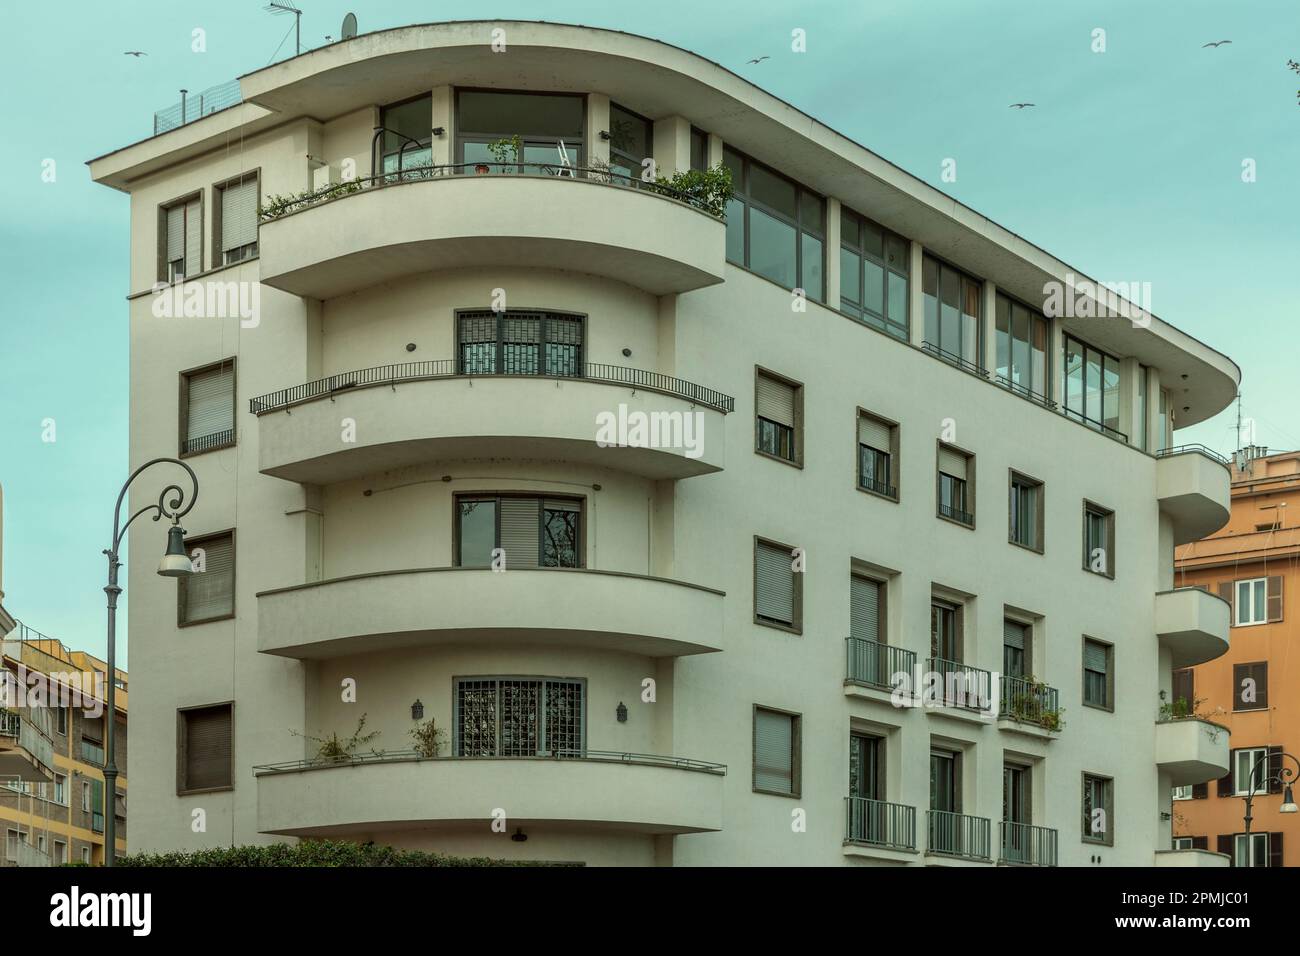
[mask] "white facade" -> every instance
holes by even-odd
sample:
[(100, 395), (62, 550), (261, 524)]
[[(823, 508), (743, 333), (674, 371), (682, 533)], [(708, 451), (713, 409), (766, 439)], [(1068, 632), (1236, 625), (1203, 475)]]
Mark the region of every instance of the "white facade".
[[(923, 256), (932, 255), (979, 280), (983, 347), (971, 363), (996, 368), (996, 292), (1033, 304), (1074, 270), (711, 62), (655, 41), (584, 27), (490, 22), (417, 26), (362, 36), (242, 77), (243, 103), (91, 162), (94, 178), (131, 194), (131, 463), (177, 453), (187, 418), (183, 373), (234, 360), (234, 443), (186, 456), (201, 486), (185, 525), (192, 539), (234, 529), (234, 613), (178, 627), (176, 583), (156, 577), (147, 540), (131, 541), (130, 633), (133, 644), (132, 852), (331, 835), (469, 855), (629, 864), (998, 863), (1005, 765), (1030, 768), (1024, 823), (1068, 865), (1153, 865), (1170, 844), (1169, 787), (1221, 775), (1228, 735), (1175, 740), (1156, 719), (1173, 666), (1226, 648), (1227, 623), (1208, 608), (1161, 607), (1172, 582), (1173, 547), (1227, 521), (1228, 472), (1197, 452), (1157, 458), (1160, 390), (1166, 389), (1179, 427), (1211, 417), (1232, 399), (1240, 373), (1228, 359), (1157, 319), (1052, 319), (1047, 346), (1050, 393), (1036, 403), (924, 350)], [(451, 175), (358, 190), (261, 224), (257, 255), (223, 268), (215, 217), (219, 185), (256, 173), (262, 200), (372, 173), (371, 138), (382, 107), (430, 93), (432, 163), (459, 163), (456, 92), (461, 87), (580, 93), (586, 165), (609, 156), (610, 102), (653, 120), (654, 156), (664, 174), (690, 166), (692, 127), (705, 132), (710, 166), (732, 147), (824, 198), (824, 296), (800, 309), (789, 288), (727, 260), (724, 224), (676, 199), (579, 177)], [(1058, 732), (951, 708), (895, 708), (886, 693), (845, 680), (852, 572), (884, 582), (886, 644), (929, 658), (932, 600), (961, 607), (961, 662), (991, 672), (1003, 670), (1004, 619), (1029, 624), (1033, 677), (1058, 691), (1065, 726)], [(581, 361), (681, 379), (735, 398), (727, 412), (662, 381), (449, 374), (351, 385), (345, 373), (408, 362), (456, 362), (458, 311), (491, 309), (500, 289), (508, 307), (585, 316)], [(572, 760), (456, 757), (455, 680), (506, 676), (574, 679), (582, 685), (582, 739)], [(456, 496), (492, 492), (579, 500), (581, 569), (456, 568)], [(908, 240), (907, 340), (889, 336), (841, 314), (840, 204)], [(188, 284), (260, 283), (257, 316), (158, 317), (162, 207), (197, 193), (202, 201), (202, 273)], [(178, 772), (178, 710), (234, 703), (230, 785), (186, 789)], [(1119, 381), (1106, 389), (1125, 441), (1061, 414), (1066, 333), (1118, 359)], [(253, 767), (313, 758), (316, 738), (380, 730), (359, 752), (408, 750), (414, 701), (450, 735), (443, 760), (388, 760), (255, 774)], [(846, 828), (851, 734), (877, 735), (883, 769), (867, 799), (913, 809), (912, 842)], [(599, 447), (597, 415), (635, 410), (700, 414), (700, 451)], [(797, 627), (768, 627), (755, 617), (755, 538), (803, 550)], [(795, 464), (756, 452), (755, 398), (759, 369), (800, 385)], [(754, 790), (754, 707), (798, 715), (794, 794)], [(974, 822), (955, 855), (928, 827), (932, 749), (961, 754), (955, 806)], [(858, 410), (897, 424), (892, 501), (858, 488)], [(937, 516), (938, 441), (968, 453), (974, 528)], [(1042, 482), (1042, 551), (1008, 542), (1009, 472)], [(1109, 575), (1082, 567), (1085, 502), (1114, 513)], [(1112, 647), (1109, 709), (1083, 705), (1084, 636)], [(1105, 838), (1083, 839), (1083, 775), (1113, 781)], [(334, 390), (253, 415), (249, 400), (334, 376)], [(716, 769), (597, 754), (665, 756), (726, 765)], [(493, 29), (505, 29), (506, 52), (492, 51)]]

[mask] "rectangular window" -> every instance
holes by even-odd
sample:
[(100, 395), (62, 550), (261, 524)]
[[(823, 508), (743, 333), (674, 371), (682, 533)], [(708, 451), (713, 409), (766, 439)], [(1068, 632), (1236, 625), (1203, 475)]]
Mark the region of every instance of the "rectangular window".
[(882, 582), (854, 573), (851, 577), (850, 598), (850, 635), (855, 638), (880, 643), (886, 643), (885, 618), (885, 586)]
[(939, 516), (974, 528), (974, 456), (953, 447), (939, 443), (937, 457), (937, 507)]
[(215, 223), (216, 249), (221, 251), (222, 265), (229, 265), (252, 258), (258, 254), (258, 229), (259, 177), (256, 173), (245, 175), (215, 187), (216, 209)]
[(1083, 705), (1109, 710), (1113, 710), (1113, 646), (1090, 638), (1083, 638)]
[(91, 785), (89, 781), (83, 781), (82, 788), (82, 812), (90, 812), (92, 803), (91, 789)]
[(1041, 482), (1012, 471), (1010, 475), (1009, 506), (1009, 539), (1012, 543), (1042, 553), (1044, 545), (1043, 519), (1044, 507), (1043, 486)]
[(53, 842), (53, 860), (55, 864), (62, 865), (68, 863), (68, 850), (66, 842), (58, 841)]
[(935, 750), (930, 753), (930, 809), (947, 813), (961, 813), (961, 755), (956, 752)]
[(1245, 796), (1249, 794), (1253, 774), (1254, 786), (1254, 793), (1258, 795), (1268, 791), (1268, 780), (1272, 775), (1270, 771), (1269, 747), (1236, 749), (1232, 751), (1233, 781), (1233, 793), (1237, 796)]
[(794, 555), (791, 547), (755, 537), (754, 566), (754, 610), (756, 622), (798, 631), (801, 625), (802, 574), (793, 571)]
[(884, 760), (885, 756), (884, 739), (879, 736), (855, 733), (850, 735), (849, 768), (849, 795), (856, 798), (879, 801), (885, 799), (884, 774)]
[(455, 687), (454, 740), (453, 753), (460, 757), (580, 757), (585, 754), (585, 682), (577, 679), (476, 677), (457, 680)]
[(1150, 451), (1149, 427), (1147, 417), (1148, 412), (1147, 405), (1147, 389), (1148, 367), (1144, 365), (1138, 365), (1137, 395), (1137, 412), (1139, 431), (1139, 448), (1144, 451)]
[(1237, 664), (1233, 664), (1233, 680), (1234, 688), (1233, 711), (1258, 710), (1268, 710), (1268, 661)]
[(182, 793), (233, 788), (233, 705), (227, 704), (177, 710), (177, 792)]
[(690, 146), (691, 154), (690, 161), (692, 170), (703, 171), (708, 170), (708, 134), (699, 129), (692, 127), (690, 134)]
[(53, 802), (60, 805), (67, 806), (67, 779), (66, 775), (60, 774), (56, 774), (54, 778), (54, 791)]
[(1172, 706), (1175, 716), (1187, 716), (1193, 714), (1196, 708), (1194, 672), (1192, 668), (1183, 668), (1174, 671), (1172, 675)]
[(1114, 564), (1114, 512), (1085, 500), (1083, 508), (1083, 568), (1088, 571), (1111, 578), (1115, 577)]
[(641, 182), (644, 168), (644, 160), (653, 158), (653, 122), (616, 104), (611, 103), (609, 113), (609, 144), (611, 172), (621, 181)]
[(789, 289), (803, 289), (807, 297), (816, 301), (824, 300), (824, 263), (825, 203), (823, 198), (773, 170), (729, 148), (724, 148), (724, 164), (731, 171), (735, 192), (727, 207), (726, 222), (726, 247), (728, 260), (759, 274)]
[(586, 371), (584, 361), (584, 317), (580, 315), (514, 309), (501, 312), (486, 310), (457, 312), (458, 356), (458, 375), (539, 375), (563, 377), (583, 377)]
[(1219, 837), (1219, 852), (1230, 852), (1235, 867), (1283, 867), (1282, 847), (1283, 843), (1283, 834), (1279, 832), (1250, 833)]
[(523, 495), (456, 496), (458, 521), (457, 564), (463, 567), (497, 567), (494, 557), (500, 557), (506, 569), (550, 567), (575, 568), (584, 566), (582, 499), (562, 497), (543, 497)]
[(753, 766), (752, 787), (753, 791), (795, 797), (800, 796), (800, 716), (755, 705), (753, 716)]
[(55, 721), (55, 728), (58, 733), (62, 735), (67, 735), (68, 731), (68, 708), (64, 707), (54, 707)]
[(798, 465), (803, 462), (802, 433), (802, 410), (803, 390), (800, 384), (756, 368), (755, 379), (755, 447), (757, 452)]
[(967, 370), (983, 373), (981, 305), (982, 288), (979, 281), (934, 258), (927, 256), (923, 258), (924, 338), (925, 347), (934, 354)]
[(233, 531), (215, 535), (187, 540), (185, 546), (196, 566), (194, 574), (177, 578), (178, 624), (185, 625), (233, 617), (235, 610), (235, 548)]
[[(546, 174), (563, 173), (567, 168), (585, 165), (583, 130), (586, 99), (580, 95), (469, 90), (457, 91), (457, 114), (455, 126), (459, 159), (465, 173), (517, 173)], [(491, 148), (492, 144), (506, 145), (505, 162), (501, 162)], [(522, 155), (517, 155), (509, 143), (517, 135), (522, 146)]]
[(1045, 404), (1050, 397), (1049, 366), (1046, 360), (1049, 337), (1049, 322), (1043, 315), (999, 293), (996, 298), (996, 382), (1022, 395)]
[[(432, 163), (431, 141), (432, 113), (432, 96), (427, 94), (419, 97), (383, 107), (380, 113), (380, 125), (384, 131), (380, 141), (380, 160), (374, 173), (394, 173), (390, 181), (426, 175)], [(418, 170), (413, 174), (400, 175), (404, 170)]]
[(859, 410), (857, 422), (858, 464), (858, 484), (860, 489), (894, 500), (898, 498), (897, 478), (895, 464), (898, 452), (898, 426)]
[(931, 608), (931, 657), (940, 661), (960, 662), (962, 653), (962, 611), (958, 605), (937, 599), (932, 599)]
[(864, 323), (904, 341), (909, 340), (908, 298), (909, 258), (907, 241), (843, 206), (841, 216), (841, 311)]
[(180, 418), (180, 454), (184, 456), (229, 447), (235, 444), (235, 360), (232, 358), (213, 365), (181, 373)]
[[(1015, 764), (1004, 764), (1003, 781), (1003, 820), (1012, 823), (1029, 825), (1032, 821), (1031, 801), (1032, 797), (1032, 767)], [(1010, 859), (1027, 862), (1031, 857), (1031, 848), (1019, 828), (1010, 828), (1007, 849), (1017, 852)]]
[(1066, 415), (1092, 428), (1126, 441), (1128, 436), (1119, 431), (1120, 365), (1119, 360), (1067, 334), (1065, 338), (1064, 361)]
[(1010, 678), (1025, 679), (1032, 674), (1031, 658), (1032, 644), (1032, 629), (1029, 625), (1010, 619), (1004, 619), (1003, 675)]
[(1235, 626), (1246, 626), (1267, 623), (1267, 578), (1256, 578), (1256, 579), (1240, 580), (1235, 582)]
[(90, 865), (91, 861), (91, 848), (87, 846), (83, 846), (81, 849), (81, 859), (83, 864)]
[(1185, 785), (1172, 788), (1172, 799), (1176, 801), (1183, 800), (1193, 800), (1192, 785)]
[(1082, 841), (1114, 845), (1112, 822), (1114, 818), (1113, 795), (1113, 779), (1085, 773), (1083, 777), (1082, 821)]
[(159, 280), (172, 283), (196, 276), (202, 272), (202, 202), (200, 194), (160, 208), (159, 217), (160, 248), (159, 253)]

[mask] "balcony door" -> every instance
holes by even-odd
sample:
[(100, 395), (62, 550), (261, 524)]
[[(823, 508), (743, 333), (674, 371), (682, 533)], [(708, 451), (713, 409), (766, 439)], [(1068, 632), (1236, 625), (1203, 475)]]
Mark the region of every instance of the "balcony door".
[(960, 610), (956, 605), (934, 599), (931, 609), (931, 657), (955, 662), (960, 660), (960, 629), (959, 624)]
[(1031, 821), (1030, 795), (1031, 791), (1031, 768), (1008, 763), (1004, 767), (1003, 782), (1003, 859), (1013, 862), (1029, 862), (1031, 850), (1028, 827)]
[(932, 852), (959, 855), (964, 852), (965, 839), (960, 817), (961, 810), (960, 783), (960, 754), (951, 751), (933, 750), (930, 757), (930, 781), (929, 848)]
[(876, 844), (890, 844), (897, 842), (891, 828), (887, 808), (880, 802), (884, 800), (884, 739), (873, 735), (854, 734), (850, 735), (849, 825), (849, 840)]

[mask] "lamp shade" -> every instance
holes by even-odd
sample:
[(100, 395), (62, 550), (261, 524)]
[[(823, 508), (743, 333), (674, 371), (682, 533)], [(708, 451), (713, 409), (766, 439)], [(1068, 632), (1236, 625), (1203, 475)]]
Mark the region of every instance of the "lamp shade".
[(1280, 813), (1295, 813), (1300, 811), (1294, 800), (1292, 786), (1288, 784), (1284, 789), (1284, 797), (1282, 805), (1280, 808)]
[(157, 573), (162, 576), (169, 577), (179, 577), (189, 575), (194, 573), (191, 561), (186, 552), (184, 538), (185, 530), (175, 523), (168, 531), (168, 541), (166, 551), (159, 565)]

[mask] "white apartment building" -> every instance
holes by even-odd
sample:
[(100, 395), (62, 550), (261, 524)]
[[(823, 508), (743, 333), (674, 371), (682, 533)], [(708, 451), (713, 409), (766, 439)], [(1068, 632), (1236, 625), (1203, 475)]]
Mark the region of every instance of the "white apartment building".
[[(92, 178), (131, 196), (131, 463), (179, 453), (199, 476), (199, 501), (184, 523), (204, 573), (178, 583), (155, 576), (157, 526), (133, 526), (128, 586), (132, 648), (132, 852), (327, 836), (469, 855), (606, 864), (1221, 865), (1218, 854), (1170, 848), (1170, 788), (1219, 778), (1228, 768), (1228, 733), (1197, 720), (1161, 719), (1173, 672), (1227, 650), (1228, 609), (1215, 594), (1173, 588), (1173, 548), (1227, 522), (1229, 471), (1202, 450), (1175, 447), (1174, 429), (1210, 418), (1234, 398), (1240, 372), (1228, 358), (1152, 315), (1096, 317), (1083, 274), (717, 64), (673, 46), (620, 32), (533, 22), (461, 22), (402, 27), (339, 42), (240, 77), (237, 104), (197, 107), (166, 131), (90, 162)], [(736, 188), (721, 217), (690, 178), (656, 188), (640, 179), (648, 158), (662, 177), (725, 165)], [(897, 674), (941, 675), (942, 693), (896, 707)], [(1069, 290), (1066, 315), (1044, 315), (1053, 288)], [(962, 700), (961, 682), (993, 696)]]

